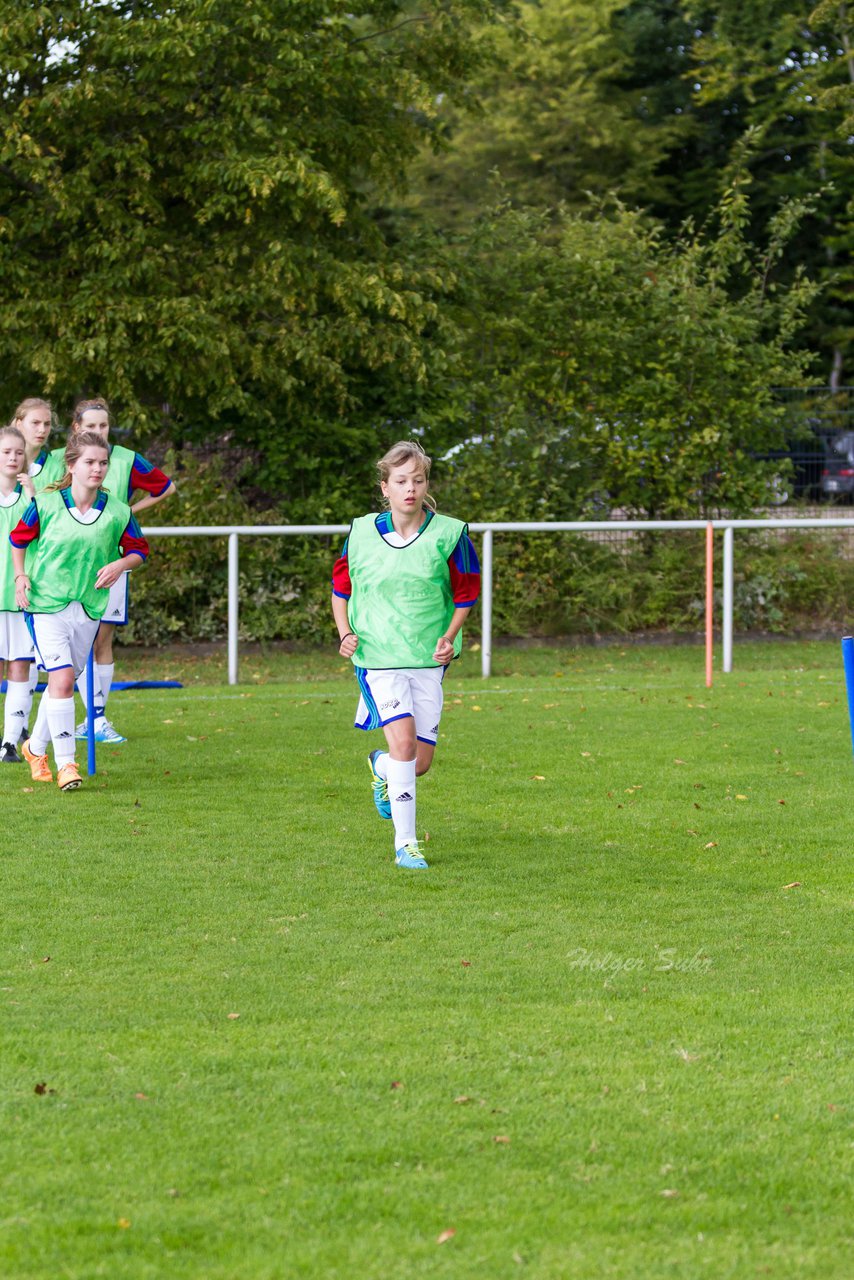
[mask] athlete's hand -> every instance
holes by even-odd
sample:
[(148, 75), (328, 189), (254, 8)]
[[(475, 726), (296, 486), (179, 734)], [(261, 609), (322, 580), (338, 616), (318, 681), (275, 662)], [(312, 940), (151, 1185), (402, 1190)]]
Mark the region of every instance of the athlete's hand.
[(21, 485), (22, 490), (31, 501), (35, 496), (35, 490), (32, 478), (27, 472), (21, 472), (16, 476), (17, 483)]
[(443, 665), (447, 665), (452, 661), (454, 654), (454, 647), (453, 642), (443, 635), (437, 643), (433, 657), (435, 661)]
[(118, 579), (124, 570), (121, 561), (115, 561), (109, 563), (101, 568), (98, 572), (95, 583), (96, 589), (109, 589)]
[(342, 657), (351, 658), (354, 654), (358, 646), (359, 642), (358, 636), (354, 633), (350, 632), (340, 642), (339, 649), (339, 653)]
[(20, 609), (29, 610), (29, 605), (28, 592), (31, 586), (30, 578), (26, 573), (18, 576), (15, 582), (15, 595), (16, 603)]

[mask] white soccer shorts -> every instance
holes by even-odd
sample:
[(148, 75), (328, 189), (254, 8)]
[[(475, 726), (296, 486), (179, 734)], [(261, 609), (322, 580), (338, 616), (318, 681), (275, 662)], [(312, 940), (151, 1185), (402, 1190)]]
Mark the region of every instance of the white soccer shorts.
[(129, 571), (124, 571), (109, 590), (108, 604), (101, 621), (114, 625), (126, 625), (128, 621)]
[(365, 730), (375, 729), (407, 716), (414, 717), (417, 740), (436, 745), (443, 704), (443, 683), (446, 667), (414, 669), (368, 669), (356, 667), (354, 671), (361, 691), (354, 727)]
[(33, 657), (33, 642), (23, 612), (3, 611), (0, 614), (0, 660), (16, 661), (20, 660), (31, 661)]
[(72, 602), (57, 613), (27, 613), (26, 618), (34, 642), (39, 665), (49, 672), (72, 666), (76, 677), (85, 668), (87, 659), (99, 627), (99, 620), (90, 618), (79, 602)]

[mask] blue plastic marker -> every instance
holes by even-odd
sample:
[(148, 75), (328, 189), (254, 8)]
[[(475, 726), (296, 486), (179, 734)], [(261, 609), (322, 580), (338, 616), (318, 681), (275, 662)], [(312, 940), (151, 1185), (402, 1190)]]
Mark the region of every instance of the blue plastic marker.
[(88, 776), (93, 776), (96, 772), (94, 697), (94, 663), (93, 658), (94, 644), (87, 658), (87, 705), (86, 709), (87, 725), (87, 741), (88, 755), (87, 768)]
[(854, 637), (846, 636), (841, 641), (848, 702), (850, 724), (852, 736), (852, 748), (854, 748)]

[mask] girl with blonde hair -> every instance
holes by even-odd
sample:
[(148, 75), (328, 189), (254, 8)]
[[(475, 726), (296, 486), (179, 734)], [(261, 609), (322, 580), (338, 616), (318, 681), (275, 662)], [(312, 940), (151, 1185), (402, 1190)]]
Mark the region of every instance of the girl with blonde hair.
[(374, 802), (380, 817), (393, 821), (396, 865), (409, 869), (428, 868), (416, 834), (416, 780), (430, 769), (437, 741), (443, 701), (442, 680), (451, 661), (461, 653), (463, 624), (479, 595), (479, 564), (464, 522), (438, 513), (428, 491), (431, 461), (417, 441), (396, 443), (377, 463), (384, 509), (355, 519), (333, 573), (332, 611), (339, 633), (339, 653), (353, 662), (360, 693), (355, 726), (364, 730), (383, 728), (388, 750), (374, 749), (369, 757)]

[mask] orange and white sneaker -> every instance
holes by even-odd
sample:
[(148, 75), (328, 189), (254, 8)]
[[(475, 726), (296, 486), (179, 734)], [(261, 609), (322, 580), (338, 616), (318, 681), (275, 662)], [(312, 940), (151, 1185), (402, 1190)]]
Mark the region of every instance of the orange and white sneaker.
[(32, 780), (46, 782), (53, 782), (53, 776), (49, 766), (47, 754), (36, 755), (30, 748), (28, 739), (20, 744), (20, 749), (25, 761), (30, 765)]
[(60, 789), (64, 791), (79, 788), (82, 784), (82, 780), (76, 763), (72, 761), (62, 766), (59, 770), (57, 776), (57, 783)]

